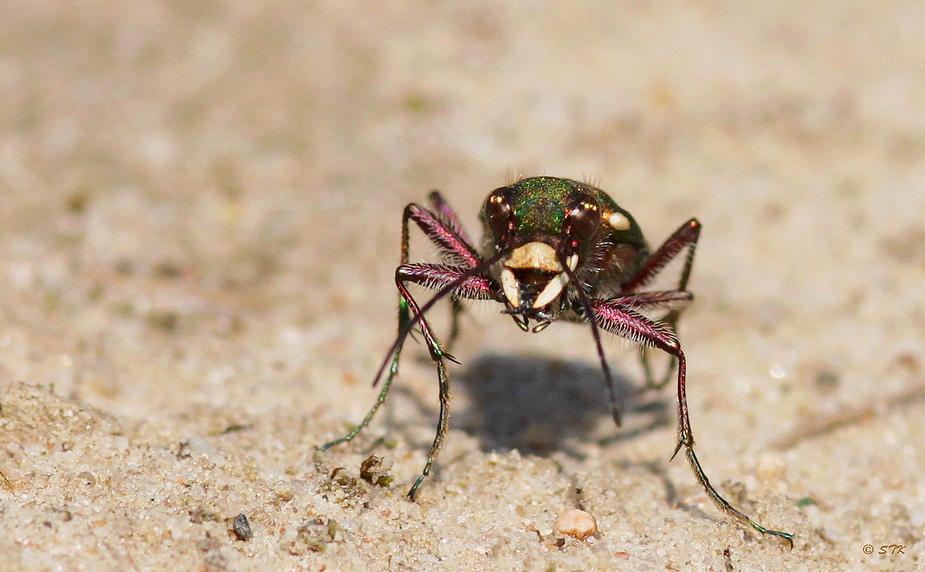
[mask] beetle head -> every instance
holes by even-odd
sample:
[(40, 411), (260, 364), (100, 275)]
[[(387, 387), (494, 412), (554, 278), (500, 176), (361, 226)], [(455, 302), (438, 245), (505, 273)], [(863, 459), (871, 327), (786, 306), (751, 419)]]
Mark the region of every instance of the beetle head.
[(498, 265), (496, 272), (501, 284), (508, 312), (540, 320), (549, 320), (549, 311), (554, 311), (553, 303), (562, 300), (570, 279), (586, 256), (601, 226), (602, 212), (601, 206), (593, 194), (574, 181), (547, 177), (537, 177), (522, 180), (509, 186), (496, 189), (487, 198), (482, 213), (488, 254), (505, 253)]

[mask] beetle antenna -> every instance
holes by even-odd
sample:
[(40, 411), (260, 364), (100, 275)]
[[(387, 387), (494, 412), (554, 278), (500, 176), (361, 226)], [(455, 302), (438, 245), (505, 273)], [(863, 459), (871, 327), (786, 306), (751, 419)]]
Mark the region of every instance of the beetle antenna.
[(621, 426), (621, 420), (616, 397), (615, 385), (609, 365), (606, 359), (601, 340), (600, 331), (595, 321), (593, 309), (589, 298), (585, 292), (575, 273), (564, 260), (560, 262), (570, 281), (574, 284), (578, 297), (590, 325), (592, 334), (604, 375), (609, 394), (611, 409), (613, 418), (617, 426)]

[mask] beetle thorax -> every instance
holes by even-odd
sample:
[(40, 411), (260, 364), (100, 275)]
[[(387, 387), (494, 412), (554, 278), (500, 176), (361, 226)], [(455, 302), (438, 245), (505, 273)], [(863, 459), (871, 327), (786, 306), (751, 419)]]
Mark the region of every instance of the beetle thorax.
[[(502, 260), (501, 281), (503, 292), (510, 306), (516, 310), (541, 309), (560, 297), (569, 281), (569, 277), (562, 265), (555, 249), (545, 242), (533, 241), (514, 249), (509, 256)], [(578, 255), (571, 255), (566, 262), (573, 271), (578, 264)]]

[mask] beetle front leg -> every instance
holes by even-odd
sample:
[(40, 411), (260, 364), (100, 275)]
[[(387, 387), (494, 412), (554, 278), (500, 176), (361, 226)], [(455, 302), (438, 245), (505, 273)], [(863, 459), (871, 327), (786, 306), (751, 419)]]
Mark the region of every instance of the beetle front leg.
[[(443, 444), (448, 428), (450, 395), (448, 378), (444, 358), (456, 362), (454, 358), (446, 352), (434, 335), (420, 308), (406, 287), (406, 282), (415, 283), (436, 290), (442, 290), (464, 278), (465, 271), (453, 266), (429, 264), (406, 264), (399, 267), (396, 272), (396, 283), (402, 298), (417, 321), (438, 375), (440, 410), (437, 431), (422, 472), (409, 491), (408, 496), (414, 501), (419, 486), (429, 474)], [(485, 300), (495, 298), (498, 288), (490, 278), (478, 274), (464, 279), (453, 291), (454, 300), (458, 301), (460, 297)], [(397, 352), (393, 363), (397, 363)]]
[[(694, 440), (690, 423), (686, 392), (686, 358), (678, 342), (674, 331), (636, 312), (633, 308), (645, 308), (646, 292), (637, 296), (625, 296), (610, 300), (595, 299), (591, 301), (593, 317), (598, 326), (612, 333), (639, 343), (659, 349), (674, 357), (677, 361), (678, 440), (672, 460), (683, 447), (695, 477), (715, 505), (728, 515), (764, 534), (770, 534), (784, 539), (793, 546), (791, 534), (765, 528), (734, 507), (719, 494), (708, 479), (694, 451)], [(666, 293), (648, 293), (649, 297), (653, 294), (690, 294), (683, 292), (670, 292)]]
[(355, 427), (344, 437), (323, 445), (319, 450), (324, 451), (339, 444), (350, 441), (367, 426), (385, 401), (392, 382), (397, 374), (402, 348), (410, 326), (415, 321), (420, 328), (432, 360), (438, 365), (439, 377), (443, 357), (455, 362), (452, 356), (446, 353), (432, 332), (418, 305), (404, 283), (415, 283), (433, 290), (443, 291), (453, 287), (453, 293), (460, 298), (487, 300), (497, 298), (498, 286), (488, 277), (477, 274), (466, 278), (457, 285), (453, 285), (462, 279), (467, 271), (453, 266), (432, 264), (415, 263), (401, 265), (396, 270), (396, 285), (400, 294), (398, 335), (394, 347), (388, 373), (376, 401), (361, 423)]
[[(429, 276), (428, 271), (419, 269), (417, 265), (409, 264), (409, 221), (415, 222), (421, 230), (439, 249), (444, 260), (457, 262), (463, 266), (455, 269), (454, 279), (459, 279), (464, 271), (474, 269), (482, 260), (463, 232), (456, 216), (439, 194), (435, 191), (430, 197), (435, 209), (435, 213), (414, 203), (406, 206), (403, 212), (401, 235), (401, 261), (396, 273), (396, 279), (400, 293), (398, 313), (398, 334), (388, 373), (376, 401), (361, 423), (350, 431), (346, 436), (323, 445), (319, 450), (324, 451), (339, 444), (350, 441), (369, 424), (387, 397), (393, 379), (397, 375), (406, 328), (414, 319), (418, 319), (432, 356), (435, 349), (442, 351), (432, 335), (423, 317), (412, 318), (412, 308), (416, 306), (401, 282), (405, 279), (437, 289), (451, 284), (452, 280), (445, 280), (449, 266), (425, 265), (442, 268), (444, 272), (433, 270), (434, 276)], [(458, 320), (458, 301), (452, 304), (454, 331)], [(402, 274), (405, 270), (410, 273), (406, 276)]]

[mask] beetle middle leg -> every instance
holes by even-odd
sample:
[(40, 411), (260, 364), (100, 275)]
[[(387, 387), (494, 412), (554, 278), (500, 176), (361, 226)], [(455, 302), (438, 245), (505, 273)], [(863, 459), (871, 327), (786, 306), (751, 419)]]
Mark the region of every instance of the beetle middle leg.
[[(623, 284), (622, 289), (625, 294), (631, 294), (652, 281), (659, 272), (684, 250), (687, 249), (684, 265), (676, 290), (685, 292), (691, 272), (698, 239), (700, 234), (701, 226), (697, 219), (690, 219), (674, 232), (657, 251), (648, 257), (636, 274)], [(677, 360), (672, 356), (669, 366), (661, 378), (657, 382), (651, 367), (648, 352), (650, 346), (642, 345), (640, 349), (640, 358), (646, 380), (645, 389), (661, 389), (671, 380), (677, 366)], [(686, 306), (670, 310), (658, 321), (675, 332), (678, 321)]]

